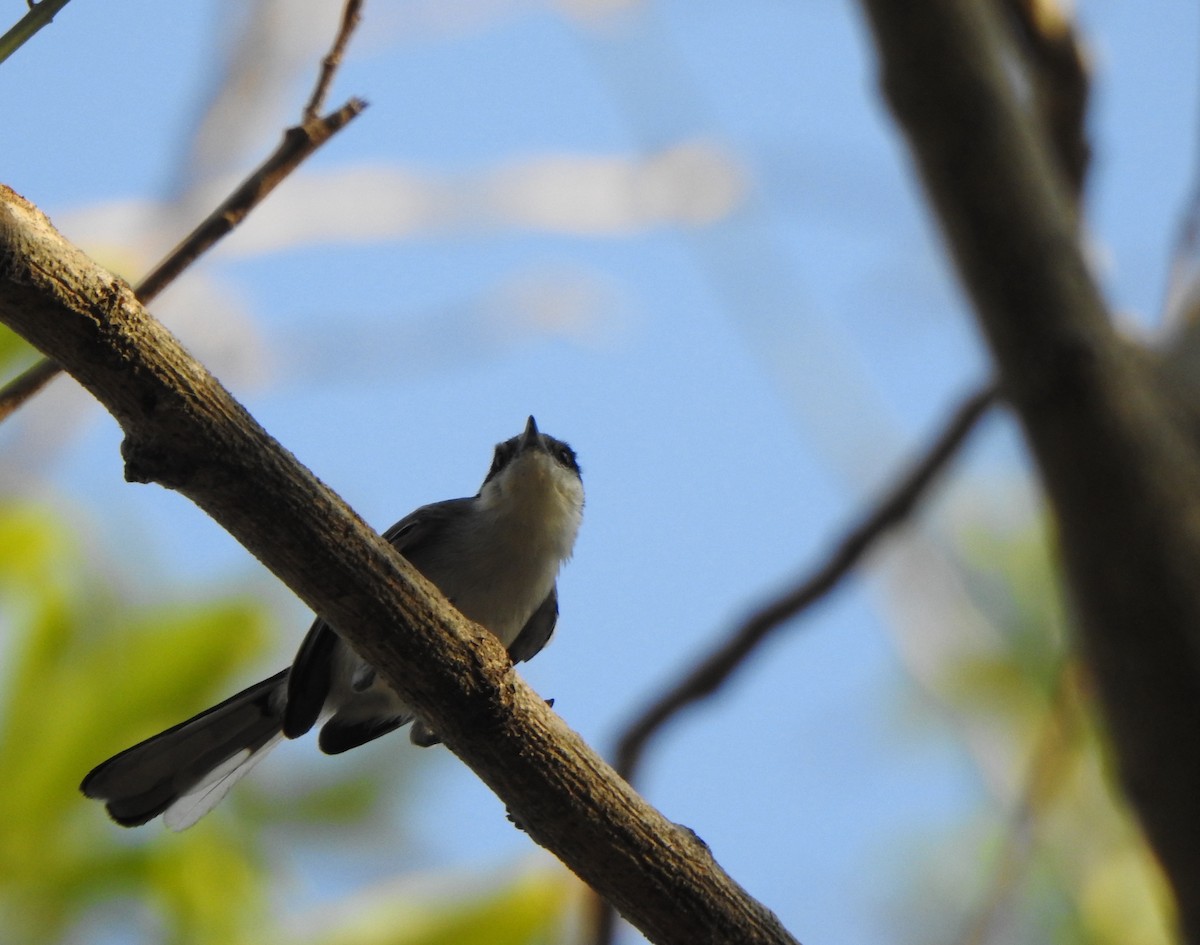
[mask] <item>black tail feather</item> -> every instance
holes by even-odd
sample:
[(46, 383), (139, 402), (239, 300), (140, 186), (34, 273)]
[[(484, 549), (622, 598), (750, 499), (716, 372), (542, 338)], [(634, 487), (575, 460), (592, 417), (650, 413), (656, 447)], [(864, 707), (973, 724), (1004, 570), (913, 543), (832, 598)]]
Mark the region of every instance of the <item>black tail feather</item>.
[(196, 716), (115, 755), (92, 770), (82, 781), (81, 790), (86, 796), (105, 801), (110, 817), (123, 826), (138, 826), (154, 818), (201, 785), (217, 770), (243, 752), (247, 761), (276, 738), (281, 732), (288, 671), (283, 670)]

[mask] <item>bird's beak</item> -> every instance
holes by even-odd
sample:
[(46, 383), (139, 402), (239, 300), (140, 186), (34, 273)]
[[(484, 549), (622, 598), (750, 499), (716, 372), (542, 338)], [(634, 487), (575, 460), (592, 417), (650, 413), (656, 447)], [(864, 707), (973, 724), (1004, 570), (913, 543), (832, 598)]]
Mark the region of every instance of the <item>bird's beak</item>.
[(541, 442), (538, 428), (534, 416), (529, 416), (519, 444), (519, 451), (523, 452), (528, 449), (539, 447)]

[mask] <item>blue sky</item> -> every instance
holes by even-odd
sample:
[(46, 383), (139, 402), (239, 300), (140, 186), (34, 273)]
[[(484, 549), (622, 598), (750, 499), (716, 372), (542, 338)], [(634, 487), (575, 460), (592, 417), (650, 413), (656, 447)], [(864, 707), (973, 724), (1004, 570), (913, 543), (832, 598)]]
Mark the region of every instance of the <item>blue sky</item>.
[[(986, 362), (875, 88), (870, 45), (856, 7), (843, 2), (367, 1), (366, 20), (329, 101), (363, 95), (371, 107), (221, 249), (154, 306), (278, 439), (381, 529), (423, 502), (475, 492), (496, 442), (518, 432), (527, 414), (578, 449), (589, 499), (575, 559), (562, 575), (559, 635), (524, 674), (588, 740), (604, 751), (629, 713), (736, 620), (819, 558), (845, 524), (968, 388), (986, 376)], [(972, 756), (911, 685), (904, 625), (960, 619), (931, 561), (957, 522), (998, 520), (1025, 506), (1021, 450), (1008, 422), (993, 418), (971, 448), (951, 497), (938, 502), (913, 541), (890, 543), (877, 565), (759, 653), (717, 700), (690, 714), (658, 744), (641, 784), (651, 801), (705, 838), (725, 867), (806, 942), (887, 942), (912, 852), (977, 809), (987, 796)], [(231, 116), (189, 148), (234, 36), (245, 31), (237, 3), (74, 3), (5, 66), (0, 95), (7, 121), (2, 180), (46, 210), (67, 235), (135, 279), (207, 209), (203, 195), (251, 166), (297, 116), (338, 3), (280, 3), (276, 26), (248, 78), (254, 98), (225, 98)], [(1080, 5), (1096, 68), (1090, 220), (1095, 261), (1113, 306), (1144, 327), (1156, 324), (1172, 242), (1194, 162), (1197, 10), (1183, 0), (1136, 5), (1108, 1)], [(158, 588), (249, 587), (281, 606), (280, 660), (298, 643), (308, 617), (241, 549), (181, 496), (123, 483), (116, 425), (62, 381), (0, 438), (4, 474), (75, 509), (98, 547), (124, 548), (123, 583), (150, 598)], [(493, 798), (444, 751), (423, 768), (415, 866), (500, 864), (529, 850)], [(311, 863), (311, 887), (328, 896), (371, 881), (371, 870), (336, 880)], [(289, 746), (287, 764), (304, 765), (312, 744)]]

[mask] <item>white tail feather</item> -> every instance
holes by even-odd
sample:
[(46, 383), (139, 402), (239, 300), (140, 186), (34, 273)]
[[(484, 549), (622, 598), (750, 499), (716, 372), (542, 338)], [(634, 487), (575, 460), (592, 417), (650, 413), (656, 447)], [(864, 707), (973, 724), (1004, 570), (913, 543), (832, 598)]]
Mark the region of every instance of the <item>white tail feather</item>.
[(179, 832), (192, 826), (215, 807), (235, 784), (243, 777), (282, 740), (283, 736), (280, 732), (252, 753), (248, 750), (243, 750), (232, 756), (212, 770), (205, 778), (171, 804), (165, 811), (163, 816), (164, 824), (172, 831)]

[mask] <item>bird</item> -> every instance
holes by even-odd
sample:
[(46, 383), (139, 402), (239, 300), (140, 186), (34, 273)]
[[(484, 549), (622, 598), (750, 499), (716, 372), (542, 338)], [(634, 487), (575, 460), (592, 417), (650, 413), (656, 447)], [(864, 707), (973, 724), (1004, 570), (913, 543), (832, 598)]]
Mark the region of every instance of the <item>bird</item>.
[[(81, 782), (83, 795), (103, 802), (111, 819), (125, 827), (141, 826), (162, 814), (166, 827), (178, 832), (200, 821), (277, 743), (302, 736), (322, 721), (318, 745), (325, 754), (343, 753), (413, 721), (410, 737), (415, 744), (428, 747), (440, 741), (378, 674), (318, 615), (308, 631), (291, 666), (188, 719), (121, 752), (96, 766)], [(582, 519), (584, 495), (577, 455), (567, 443), (540, 432), (532, 415), (521, 433), (495, 446), (491, 465), (477, 495), (422, 505), (382, 534), (423, 576), (432, 582), (463, 615), (496, 635), (516, 664), (534, 657), (549, 641), (558, 619), (557, 574), (571, 556)]]

